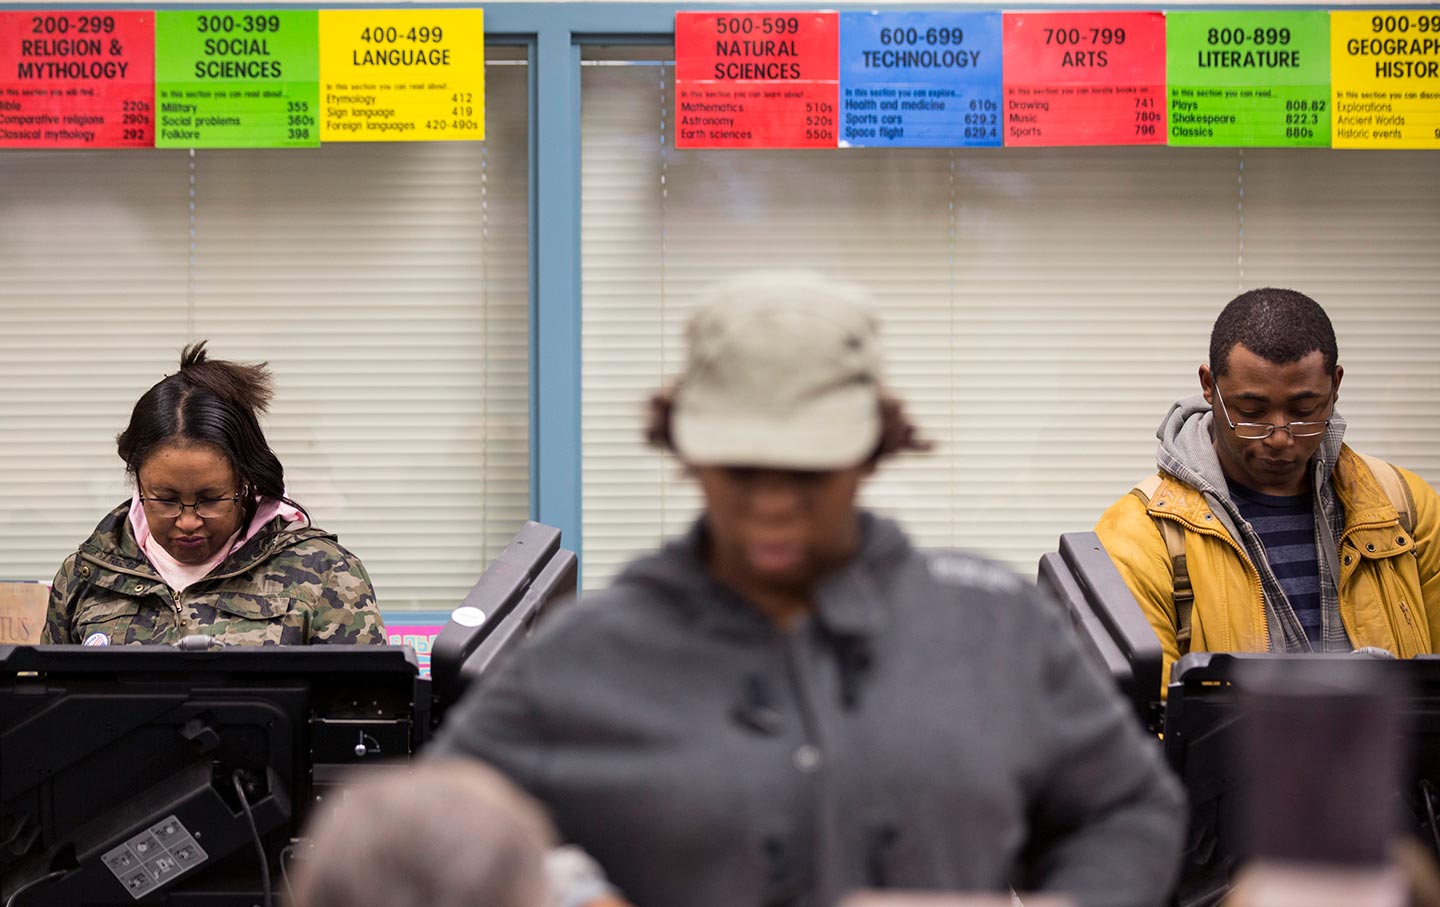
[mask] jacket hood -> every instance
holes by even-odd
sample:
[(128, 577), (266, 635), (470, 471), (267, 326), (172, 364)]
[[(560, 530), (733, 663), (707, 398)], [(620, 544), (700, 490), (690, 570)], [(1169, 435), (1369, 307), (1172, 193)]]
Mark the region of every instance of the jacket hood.
[[(613, 588), (640, 586), (686, 612), (689, 616), (719, 631), (745, 634), (773, 632), (773, 626), (761, 612), (712, 576), (704, 564), (704, 554), (709, 542), (703, 516), (697, 519), (685, 534), (670, 541), (659, 552), (632, 562), (616, 580)], [(820, 579), (814, 590), (817, 622), (830, 632), (844, 636), (870, 636), (880, 631), (888, 620), (876, 584), (895, 566), (906, 562), (911, 551), (909, 540), (893, 521), (861, 510), (858, 515), (860, 538), (859, 550), (848, 562)]]
[[(1244, 518), (1231, 496), (1213, 444), (1214, 414), (1202, 393), (1175, 402), (1158, 429), (1157, 464), (1160, 470), (1197, 489), (1233, 539), (1239, 539), (1261, 580), (1271, 650), (1308, 652), (1313, 650), (1269, 563), (1263, 541)], [(1336, 588), (1340, 570), (1334, 541), (1344, 516), (1336, 500), (1331, 478), (1343, 447), (1344, 419), (1332, 412), (1329, 425), (1310, 464), (1314, 493), (1315, 522), (1319, 539), (1316, 549), (1320, 561), (1322, 606), (1325, 616), (1323, 651), (1344, 651), (1350, 648), (1339, 618)]]
[[(102, 519), (90, 536), (79, 548), (79, 553), (114, 568), (132, 572), (157, 573), (143, 552), (129, 516), (131, 502), (125, 502), (115, 508)], [(257, 530), (248, 530), (243, 543), (239, 544), (212, 573), (229, 573), (239, 569), (245, 569), (263, 557), (315, 538), (334, 538), (333, 534), (307, 525), (294, 524), (283, 515), (276, 515)]]
[[(1213, 434), (1214, 413), (1202, 393), (1178, 401), (1172, 405), (1157, 430), (1157, 464), (1160, 469), (1194, 487), (1238, 520), (1238, 511), (1230, 501), (1224, 473), (1214, 449)], [(1329, 482), (1342, 447), (1346, 422), (1336, 411), (1331, 417), (1330, 425), (1312, 462), (1314, 484), (1318, 488)]]
[(1156, 436), (1160, 443), (1157, 450), (1157, 463), (1161, 469), (1203, 492), (1214, 493), (1225, 487), (1224, 475), (1213, 446), (1212, 434), (1213, 412), (1201, 393), (1173, 403), (1157, 430)]

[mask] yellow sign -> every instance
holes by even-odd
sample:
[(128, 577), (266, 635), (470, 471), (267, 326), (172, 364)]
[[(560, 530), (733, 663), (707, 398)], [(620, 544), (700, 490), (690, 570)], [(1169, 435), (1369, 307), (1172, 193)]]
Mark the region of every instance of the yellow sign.
[(480, 9), (375, 10), (321, 10), (319, 14), (321, 138), (323, 142), (483, 140), (484, 136), (484, 46), (483, 13)]
[(1440, 12), (1430, 10), (1368, 11), (1331, 11), (1332, 146), (1336, 148), (1440, 149)]

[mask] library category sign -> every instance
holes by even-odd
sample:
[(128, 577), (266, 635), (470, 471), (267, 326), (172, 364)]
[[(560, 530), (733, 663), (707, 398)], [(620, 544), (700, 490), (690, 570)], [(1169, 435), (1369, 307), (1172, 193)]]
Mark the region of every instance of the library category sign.
[(1329, 147), (1331, 138), (1330, 105), (1330, 18), (1324, 11), (1230, 11), (1226, 12), (1170, 12), (1167, 17), (1167, 74), (1169, 98), (1169, 141), (1171, 145), (1213, 147)]
[(1412, 11), (1341, 11), (1331, 12), (1332, 144), (1336, 148), (1440, 149), (1440, 10)]
[[(679, 11), (674, 18), (675, 77), (674, 144), (680, 149), (1156, 145), (1211, 147), (1322, 147), (1376, 149), (1440, 149), (1440, 10), (1183, 9), (1179, 10), (1015, 10), (1008, 12), (893, 7), (870, 11)], [(289, 7), (183, 8), (0, 10), (0, 148), (304, 148), (327, 142), (474, 141), (485, 137), (485, 32), (481, 8), (307, 9)]]
[(839, 142), (840, 147), (999, 147), (1002, 143), (1000, 115), (1002, 78), (1000, 13), (930, 12), (842, 13), (840, 43), (840, 89), (841, 111)]
[(155, 20), (155, 87), (158, 122), (155, 147), (200, 148), (314, 147), (319, 145), (318, 102), (318, 15), (314, 10), (212, 11), (157, 12)]
[(484, 138), (484, 43), (483, 12), (478, 9), (436, 9), (432, 10), (323, 10), (320, 14), (320, 79), (323, 104), (320, 137), (323, 142), (428, 141), (480, 140)]
[(1005, 145), (1012, 146), (1140, 145), (1166, 144), (1165, 81), (1165, 18), (1163, 12), (1100, 12), (1005, 13), (1004, 22)]
[(86, 148), (151, 147), (154, 143), (154, 14), (146, 11), (69, 11), (61, 12), (0, 12), (0, 148)]
[(676, 148), (834, 148), (837, 140), (839, 18), (835, 12), (749, 12), (719, 13), (679, 12), (675, 17), (676, 97)]

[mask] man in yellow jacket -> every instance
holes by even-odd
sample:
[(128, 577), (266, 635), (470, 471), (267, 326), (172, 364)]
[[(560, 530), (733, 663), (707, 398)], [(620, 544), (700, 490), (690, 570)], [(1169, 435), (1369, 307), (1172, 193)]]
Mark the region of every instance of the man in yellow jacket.
[(1334, 409), (1342, 376), (1332, 323), (1317, 302), (1294, 290), (1266, 288), (1242, 293), (1223, 310), (1212, 331), (1208, 364), (1198, 368), (1202, 393), (1175, 403), (1157, 431), (1159, 476), (1137, 486), (1104, 512), (1095, 529), (1163, 644), (1166, 684), (1172, 663), (1188, 651), (1348, 652), (1360, 648), (1382, 649), (1402, 658), (1435, 651), (1440, 643), (1440, 498), (1428, 483), (1411, 472), (1356, 453), (1342, 442), (1345, 422)]

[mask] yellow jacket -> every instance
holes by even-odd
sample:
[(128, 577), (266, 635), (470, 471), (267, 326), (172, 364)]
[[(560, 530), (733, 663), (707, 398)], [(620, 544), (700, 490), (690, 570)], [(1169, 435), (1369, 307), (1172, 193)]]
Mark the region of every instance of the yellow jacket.
[[(1095, 530), (1161, 640), (1164, 656), (1163, 683), (1168, 684), (1171, 665), (1182, 655), (1177, 646), (1172, 563), (1155, 518), (1176, 520), (1185, 530), (1185, 560), (1194, 593), (1189, 651), (1267, 651), (1271, 649), (1260, 576), (1243, 549), (1215, 516), (1199, 491), (1167, 474), (1147, 505), (1128, 493), (1103, 513)], [(1415, 499), (1414, 538), (1400, 528), (1397, 511), (1361, 457), (1347, 446), (1342, 448), (1331, 481), (1345, 512), (1345, 528), (1338, 540), (1341, 569), (1338, 585), (1340, 617), (1354, 647), (1382, 647), (1403, 658), (1434, 652), (1440, 637), (1440, 497), (1430, 485), (1409, 470), (1398, 470)]]

